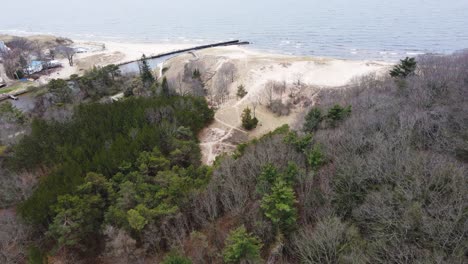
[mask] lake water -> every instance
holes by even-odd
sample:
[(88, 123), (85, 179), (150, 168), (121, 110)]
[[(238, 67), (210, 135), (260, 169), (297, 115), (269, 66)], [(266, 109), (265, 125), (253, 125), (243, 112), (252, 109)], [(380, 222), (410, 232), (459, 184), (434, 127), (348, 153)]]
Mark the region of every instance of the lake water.
[(115, 40), (154, 42), (194, 43), (199, 44), (235, 39), (250, 41), (256, 49), (300, 55), (330, 56), (344, 58), (367, 58), (392, 60), (421, 53), (448, 53), (468, 47), (468, 0), (394, 0), (390, 1), (374, 0), (240, 0), (233, 1), (211, 0), (178, 0), (174, 1), (160, 0), (40, 0), (25, 0), (20, 2), (4, 1), (0, 4), (0, 32), (15, 34), (47, 33), (82, 39)]

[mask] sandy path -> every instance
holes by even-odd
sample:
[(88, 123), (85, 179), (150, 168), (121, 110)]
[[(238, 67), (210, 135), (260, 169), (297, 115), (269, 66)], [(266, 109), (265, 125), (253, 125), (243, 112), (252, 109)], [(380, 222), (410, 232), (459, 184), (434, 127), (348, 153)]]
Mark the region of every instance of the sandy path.
[[(215, 115), (215, 126), (220, 124), (228, 128), (228, 130), (224, 130), (213, 126), (213, 125), (205, 129), (205, 135), (211, 135), (202, 137), (202, 140), (200, 144), (201, 148), (205, 151), (202, 151), (204, 163), (208, 164), (212, 164), (216, 158), (220, 154), (214, 149), (220, 145), (233, 150), (236, 148), (236, 145), (229, 143), (223, 142), (229, 139), (233, 134), (234, 130), (248, 135), (248, 132), (238, 127), (234, 124), (231, 124), (220, 119), (218, 116), (221, 113), (218, 111)], [(223, 109), (223, 111), (227, 111), (230, 109)]]

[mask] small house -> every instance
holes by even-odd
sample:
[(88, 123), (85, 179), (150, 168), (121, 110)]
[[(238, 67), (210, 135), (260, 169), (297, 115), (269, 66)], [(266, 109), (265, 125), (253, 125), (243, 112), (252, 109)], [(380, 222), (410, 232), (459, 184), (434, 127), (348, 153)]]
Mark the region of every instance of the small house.
[(24, 70), (25, 73), (30, 75), (31, 74), (37, 73), (43, 70), (43, 62), (39, 61), (31, 61), (31, 62), (27, 68), (25, 69)]

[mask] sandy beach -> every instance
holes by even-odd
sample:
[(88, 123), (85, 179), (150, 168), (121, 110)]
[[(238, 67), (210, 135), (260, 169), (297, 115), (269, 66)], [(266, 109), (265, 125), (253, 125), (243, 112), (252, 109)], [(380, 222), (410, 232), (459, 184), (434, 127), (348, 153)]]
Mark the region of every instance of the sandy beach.
[(104, 42), (95, 42), (75, 40), (73, 46), (87, 49), (90, 52), (80, 53), (76, 54), (74, 58), (75, 66), (70, 66), (65, 58), (59, 60), (63, 66), (61, 69), (48, 76), (44, 76), (39, 79), (40, 84), (47, 83), (50, 79), (57, 78), (67, 79), (71, 74), (81, 74), (95, 66), (97, 67), (104, 66), (111, 64), (119, 64), (139, 59), (144, 54), (147, 56), (151, 56), (172, 51), (188, 48), (196, 46), (196, 44), (164, 44), (134, 43), (112, 42), (108, 41)]
[[(310, 57), (301, 57), (267, 53), (251, 49), (247, 46), (230, 46), (224, 47), (212, 48), (196, 52), (202, 56), (216, 56), (223, 60), (247, 60), (246, 65), (254, 63), (259, 64), (263, 63), (266, 68), (260, 68), (257, 74), (253, 73), (255, 75), (261, 75), (261, 79), (289, 80), (300, 77), (303, 82), (315, 85), (334, 87), (332, 86), (342, 86), (355, 76), (364, 74), (378, 70), (389, 63), (381, 62), (343, 60), (339, 59)], [(147, 56), (152, 56), (168, 52), (197, 46), (198, 44), (170, 44), (148, 43), (131, 43), (106, 41), (102, 42), (92, 42), (75, 40), (73, 46), (87, 48), (89, 52), (76, 54), (74, 59), (75, 63), (74, 67), (69, 66), (66, 59), (60, 59), (64, 67), (48, 78), (67, 78), (73, 74), (81, 74), (86, 70), (96, 67), (112, 64), (118, 64), (139, 59), (144, 54)], [(279, 65), (269, 65), (269, 62), (274, 63), (279, 61)], [(257, 84), (261, 84), (261, 80), (256, 76)], [(178, 57), (184, 58), (184, 54)], [(42, 82), (48, 81), (43, 78)]]

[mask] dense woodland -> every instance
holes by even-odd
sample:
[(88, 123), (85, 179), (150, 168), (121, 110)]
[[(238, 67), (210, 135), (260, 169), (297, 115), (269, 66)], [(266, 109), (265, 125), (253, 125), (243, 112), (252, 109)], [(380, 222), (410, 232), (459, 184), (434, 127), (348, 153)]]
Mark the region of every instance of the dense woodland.
[[(220, 156), (212, 167), (202, 165), (196, 134), (214, 118), (204, 98), (176, 95), (169, 87), (143, 75), (136, 79), (150, 92), (112, 104), (88, 103), (78, 105), (66, 120), (35, 118), (31, 125), (31, 132), (7, 153), (3, 166), (11, 172), (39, 172), (43, 175), (32, 194), (19, 205), (18, 211), (24, 223), (5, 223), (22, 253), (15, 255), (5, 252), (0, 255), (2, 262), (21, 263), (26, 259), (31, 263), (41, 263), (55, 254), (72, 263), (193, 263), (464, 263), (468, 261), (468, 103), (468, 53), (459, 53), (449, 56), (426, 56), (404, 60), (385, 76), (366, 76), (355, 80), (346, 88), (320, 91), (317, 104), (307, 111), (294, 127), (284, 126), (258, 139), (239, 145), (234, 155)], [(14, 119), (15, 111), (8, 108), (6, 112)], [(10, 242), (2, 240), (0, 246), (6, 248)], [(118, 86), (118, 79), (111, 84)]]

